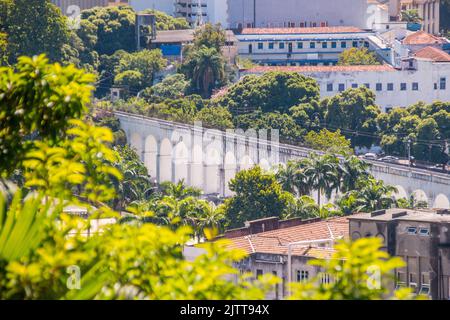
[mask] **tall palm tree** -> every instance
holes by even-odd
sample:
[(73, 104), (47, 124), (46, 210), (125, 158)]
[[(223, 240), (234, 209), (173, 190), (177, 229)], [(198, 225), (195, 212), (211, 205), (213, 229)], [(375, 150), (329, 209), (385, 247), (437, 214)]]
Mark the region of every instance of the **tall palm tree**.
[(277, 171), (276, 176), (278, 182), (282, 186), (283, 190), (299, 196), (309, 194), (311, 191), (307, 175), (305, 173), (305, 167), (302, 161), (289, 161), (285, 167), (280, 165)]
[(171, 182), (165, 182), (161, 183), (160, 187), (161, 193), (165, 196), (173, 197), (178, 200), (182, 200), (188, 197), (198, 197), (202, 194), (202, 190), (192, 187), (186, 186), (185, 183), (184, 178), (177, 183), (175, 184)]
[(361, 181), (359, 186), (359, 190), (350, 191), (356, 195), (357, 212), (370, 212), (383, 209), (387, 209), (393, 206), (396, 202), (394, 196), (397, 190), (394, 186), (387, 185), (382, 181), (371, 177), (366, 180)]
[(352, 190), (356, 190), (356, 186), (360, 178), (369, 176), (368, 170), (371, 165), (355, 156), (351, 156), (346, 158), (340, 166), (341, 181), (340, 190), (345, 193)]
[(312, 154), (308, 160), (307, 165), (305, 169), (305, 175), (309, 178), (309, 182), (312, 187), (318, 192), (318, 204), (320, 208), (321, 202), (321, 195), (322, 193), (326, 194), (329, 199), (333, 191), (339, 188), (339, 161), (337, 157), (333, 155), (326, 155), (320, 156), (316, 154)]
[(207, 97), (211, 93), (212, 89), (216, 86), (216, 82), (222, 82), (225, 77), (225, 67), (224, 61), (220, 53), (214, 48), (209, 48), (203, 45), (201, 48), (193, 53), (191, 58), (193, 66), (192, 75), (193, 83), (202, 95), (203, 97)]

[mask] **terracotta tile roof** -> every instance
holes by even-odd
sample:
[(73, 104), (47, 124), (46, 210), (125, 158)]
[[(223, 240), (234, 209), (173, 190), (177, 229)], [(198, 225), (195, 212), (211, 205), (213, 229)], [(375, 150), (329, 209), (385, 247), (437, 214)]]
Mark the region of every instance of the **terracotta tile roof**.
[(355, 33), (364, 32), (363, 30), (355, 27), (347, 26), (338, 26), (336, 27), (321, 27), (299, 28), (244, 28), (241, 33), (243, 35), (252, 35), (256, 34), (260, 35), (265, 34), (325, 34), (348, 33)]
[(396, 71), (396, 69), (389, 65), (385, 64), (383, 65), (363, 65), (341, 66), (259, 66), (249, 69), (241, 71), (252, 73), (262, 73), (274, 71), (279, 72), (293, 72), (306, 73), (329, 72), (368, 72), (373, 71), (377, 72)]
[[(230, 238), (231, 243), (229, 246), (230, 248), (243, 250), (248, 254), (257, 253), (267, 253), (287, 255), (288, 244), (293, 242), (326, 239), (331, 238), (330, 229), (334, 238), (348, 238), (349, 234), (349, 225), (347, 217), (338, 217), (322, 221), (264, 232), (252, 235)], [(323, 256), (328, 256), (332, 254), (333, 250), (329, 248), (320, 248), (296, 247), (293, 251), (293, 255), (306, 255), (319, 258)]]
[(443, 38), (440, 38), (430, 34), (424, 31), (419, 31), (405, 37), (404, 41), (403, 39), (403, 44), (410, 45), (417, 45), (436, 44), (442, 44), (446, 42)]
[(433, 61), (438, 62), (450, 62), (450, 55), (447, 53), (439, 49), (432, 47), (428, 46), (416, 52), (415, 57), (433, 60)]

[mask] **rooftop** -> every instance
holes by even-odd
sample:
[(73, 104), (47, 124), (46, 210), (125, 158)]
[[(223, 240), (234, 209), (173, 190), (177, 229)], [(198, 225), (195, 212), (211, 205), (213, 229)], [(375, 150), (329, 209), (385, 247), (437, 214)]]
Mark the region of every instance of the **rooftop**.
[[(165, 30), (156, 32), (156, 39), (151, 41), (153, 43), (186, 43), (193, 42), (195, 30), (193, 29), (187, 29), (183, 30)], [(231, 42), (235, 42), (236, 38), (232, 30), (226, 30), (226, 41)]]
[(428, 59), (437, 62), (450, 62), (450, 55), (447, 53), (437, 48), (428, 46), (420, 50), (415, 53), (415, 57), (419, 58)]
[[(298, 219), (293, 219), (284, 226), (283, 221), (279, 221), (279, 225), (273, 230), (244, 235), (236, 232), (229, 234), (225, 234), (225, 238), (227, 238), (231, 241), (230, 248), (244, 250), (247, 254), (258, 253), (263, 253), (287, 255), (288, 244), (301, 241), (309, 241), (334, 238), (332, 239), (348, 238), (349, 230), (349, 225), (346, 217), (339, 217), (326, 220), (317, 219), (302, 221)], [(314, 249), (306, 245), (302, 247), (297, 247), (293, 249), (293, 254), (296, 255), (320, 257), (332, 255), (333, 251), (332, 248), (315, 247)], [(266, 221), (273, 222), (273, 218)]]
[(383, 65), (363, 65), (341, 66), (258, 66), (248, 69), (242, 71), (252, 73), (262, 73), (274, 71), (277, 72), (296, 72), (300, 73), (339, 72), (392, 72), (397, 70), (393, 67), (384, 63)]
[(430, 222), (441, 222), (450, 223), (450, 211), (428, 210), (423, 209), (419, 210), (403, 209), (389, 209), (387, 210), (382, 210), (370, 213), (362, 213), (353, 215), (349, 217), (349, 220), (364, 220), (386, 222), (394, 220), (404, 221), (405, 220), (411, 221)]
[(403, 44), (408, 45), (412, 45), (443, 44), (447, 42), (442, 38), (432, 35), (424, 31), (418, 31), (416, 32), (408, 35), (404, 38), (403, 43)]
[(250, 35), (277, 34), (325, 34), (348, 33), (357, 33), (366, 32), (363, 30), (355, 27), (347, 26), (339, 26), (335, 27), (318, 27), (296, 28), (244, 28), (240, 34), (246, 35)]

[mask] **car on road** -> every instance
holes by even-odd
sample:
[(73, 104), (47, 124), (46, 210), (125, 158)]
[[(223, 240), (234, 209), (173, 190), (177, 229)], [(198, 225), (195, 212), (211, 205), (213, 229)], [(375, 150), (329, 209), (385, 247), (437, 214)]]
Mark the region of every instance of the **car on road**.
[(383, 157), (377, 160), (380, 160), (378, 161), (389, 162), (398, 162), (400, 159), (396, 157), (392, 156), (387, 156)]
[(361, 158), (368, 160), (377, 160), (378, 158), (376, 154), (372, 153), (368, 153), (364, 154)]

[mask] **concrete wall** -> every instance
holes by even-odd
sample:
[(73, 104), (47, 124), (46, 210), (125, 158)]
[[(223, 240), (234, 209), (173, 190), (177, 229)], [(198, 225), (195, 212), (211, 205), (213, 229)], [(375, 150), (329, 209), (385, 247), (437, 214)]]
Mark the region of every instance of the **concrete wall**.
[(78, 14), (80, 12), (74, 11), (77, 6), (80, 10), (82, 10), (89, 9), (94, 7), (101, 6), (108, 6), (109, 2), (109, 0), (52, 0), (51, 2), (60, 7), (62, 12), (64, 15), (73, 16), (74, 14)]
[(287, 22), (293, 22), (298, 26), (300, 22), (315, 23), (319, 26), (321, 22), (326, 22), (331, 26), (353, 26), (363, 28), (367, 28), (368, 22), (373, 15), (366, 0), (317, 0), (313, 1), (307, 0), (228, 0), (228, 7), (229, 27), (236, 28), (240, 25), (244, 27), (253, 25), (256, 27), (280, 27), (287, 26)]
[(136, 11), (141, 11), (147, 9), (153, 9), (164, 12), (170, 15), (174, 15), (175, 9), (175, 0), (129, 0), (129, 3), (132, 8)]

